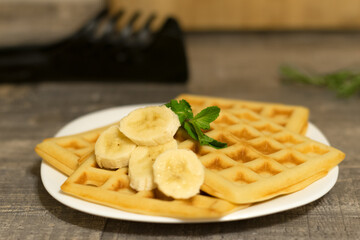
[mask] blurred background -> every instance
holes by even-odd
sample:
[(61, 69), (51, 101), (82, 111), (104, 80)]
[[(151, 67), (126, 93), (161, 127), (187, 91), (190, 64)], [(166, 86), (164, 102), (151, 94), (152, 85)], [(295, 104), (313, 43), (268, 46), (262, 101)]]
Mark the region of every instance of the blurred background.
[[(120, 238), (154, 238), (170, 237), (226, 239), (251, 238), (302, 239), (360, 239), (360, 163), (359, 140), (360, 130), (359, 92), (360, 88), (360, 0), (0, 0), (0, 175), (0, 219), (3, 223), (0, 229), (0, 239), (52, 239), (58, 237), (76, 239), (106, 239), (115, 234)], [(306, 106), (310, 111), (310, 122), (319, 127), (332, 145), (346, 153), (346, 160), (341, 163), (338, 181), (332, 191), (314, 203), (290, 211), (252, 220), (220, 224), (195, 224), (188, 227), (169, 226), (112, 220), (85, 214), (63, 206), (48, 194), (40, 178), (41, 159), (34, 153), (34, 147), (44, 139), (51, 137), (70, 122), (84, 115), (106, 109), (136, 104), (167, 102), (182, 93)], [(96, 117), (81, 127), (92, 129), (99, 123)], [(118, 121), (120, 116), (112, 116), (108, 123)]]
[(227, 31), (273, 31), (296, 30), (328, 30), (339, 31), (360, 29), (360, 1), (356, 0), (320, 0), (316, 1), (306, 0), (276, 0), (272, 1), (260, 0), (200, 0), (196, 1), (188, 0), (103, 0), (0, 0), (1, 5), (0, 12), (0, 42), (1, 46), (10, 46), (22, 44), (41, 44), (58, 40), (72, 34), (105, 6), (109, 7), (112, 13), (121, 9), (126, 11), (125, 15), (119, 21), (119, 25), (128, 21), (135, 12), (140, 11), (142, 15), (136, 24), (138, 28), (150, 14), (156, 14), (157, 19), (155, 24), (157, 28), (167, 16), (173, 16), (180, 22), (184, 32)]
[[(360, 33), (360, 0), (354, 0), (275, 0), (271, 1), (259, 0), (125, 0), (0, 0), (0, 79), (9, 81), (18, 80), (50, 79), (56, 76), (62, 79), (89, 79), (94, 76), (99, 80), (112, 79), (125, 81), (131, 79), (143, 81), (180, 82), (188, 81), (188, 86), (191, 91), (210, 93), (217, 90), (216, 86), (221, 84), (224, 91), (234, 91), (232, 85), (239, 82), (256, 87), (253, 81), (265, 78), (269, 81), (261, 81), (262, 85), (278, 84), (280, 66), (288, 64), (315, 74), (326, 74), (345, 69), (356, 70), (360, 65)], [(87, 36), (79, 35), (79, 30), (94, 24), (91, 20), (98, 16), (96, 26)], [(170, 16), (179, 26), (171, 25), (159, 35)], [(104, 8), (108, 11), (102, 17), (98, 15)], [(77, 70), (66, 65), (77, 65)]]

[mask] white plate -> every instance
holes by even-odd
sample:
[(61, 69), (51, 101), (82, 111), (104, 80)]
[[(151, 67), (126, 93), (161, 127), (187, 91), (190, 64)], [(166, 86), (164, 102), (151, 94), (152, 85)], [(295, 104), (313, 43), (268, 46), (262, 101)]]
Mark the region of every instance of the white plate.
[[(59, 172), (43, 161), (41, 165), (41, 178), (44, 186), (51, 196), (65, 205), (80, 211), (91, 214), (104, 217), (117, 219), (146, 222), (167, 223), (215, 222), (220, 222), (247, 219), (275, 213), (287, 210), (307, 204), (318, 199), (324, 195), (335, 185), (338, 175), (338, 167), (333, 168), (326, 176), (317, 181), (300, 191), (273, 199), (230, 214), (218, 219), (186, 220), (166, 217), (152, 216), (131, 213), (103, 206), (78, 199), (65, 194), (60, 189), (61, 184), (66, 180), (66, 176)], [(73, 134), (99, 127), (119, 120), (135, 108), (146, 106), (147, 105), (132, 105), (127, 106), (112, 108), (88, 114), (72, 121), (62, 128), (55, 136), (61, 136)], [(329, 145), (328, 141), (317, 127), (310, 123), (306, 135), (311, 138), (322, 143)]]

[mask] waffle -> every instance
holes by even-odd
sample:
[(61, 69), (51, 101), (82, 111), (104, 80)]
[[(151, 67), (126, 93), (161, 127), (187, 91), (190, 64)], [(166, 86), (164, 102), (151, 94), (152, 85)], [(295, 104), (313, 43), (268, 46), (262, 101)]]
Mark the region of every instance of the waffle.
[[(266, 200), (281, 195), (300, 190), (327, 174), (328, 171), (342, 161), (345, 155), (341, 151), (312, 140), (299, 134), (304, 131), (307, 122), (308, 112), (305, 108), (291, 106), (256, 103), (186, 95), (181, 95), (192, 104), (195, 113), (207, 106), (216, 105), (221, 108), (220, 116), (212, 123), (207, 135), (228, 144), (228, 148), (220, 149), (215, 149), (208, 146), (201, 146), (189, 137), (185, 131), (180, 129), (175, 137), (178, 142), (178, 147), (192, 150), (196, 153), (205, 167), (205, 182), (201, 188), (202, 193), (188, 200), (174, 200), (166, 197), (157, 190), (136, 192), (129, 187), (129, 181), (126, 168), (115, 170), (101, 169), (97, 166), (93, 152), (95, 143), (100, 133), (109, 126), (70, 136), (46, 139), (36, 147), (36, 152), (55, 168), (70, 176), (62, 186), (62, 190), (71, 195), (96, 203), (127, 211), (144, 214), (183, 218), (216, 218), (248, 206), (253, 203)], [(297, 117), (302, 121), (295, 121)]]
[(205, 134), (217, 140), (228, 144), (228, 148), (217, 149), (207, 146), (201, 146), (196, 142), (190, 139), (184, 131), (178, 131), (176, 138), (179, 142), (177, 147), (193, 150), (206, 168), (205, 181), (201, 189), (211, 195), (239, 204), (259, 202), (284, 194), (290, 193), (301, 189), (327, 174), (328, 171), (344, 159), (345, 154), (335, 148), (319, 143), (285, 128), (248, 109), (243, 108), (229, 111), (221, 111), (219, 116), (210, 126), (210, 130)]
[(218, 218), (233, 211), (249, 206), (247, 205), (236, 205), (220, 199), (204, 195), (199, 194), (187, 200), (176, 200), (166, 197), (157, 190), (136, 192), (129, 187), (129, 178), (127, 172), (127, 168), (123, 168), (116, 170), (100, 169), (96, 163), (94, 154), (89, 154), (81, 165), (64, 183), (60, 188), (65, 192), (76, 197), (92, 202), (119, 209), (136, 213), (180, 218), (196, 218), (200, 219), (209, 218)]
[(61, 137), (50, 138), (46, 139), (35, 147), (36, 153), (43, 159), (58, 170), (68, 176), (72, 174), (77, 167), (83, 162), (86, 157), (94, 151), (94, 146), (97, 139), (101, 133), (103, 131), (112, 125), (119, 124), (115, 123), (110, 125), (85, 132), (73, 135)]
[(137, 192), (133, 190), (129, 187), (129, 179), (127, 173), (127, 168), (123, 168), (116, 171), (99, 168), (95, 161), (94, 154), (94, 148), (96, 140), (102, 132), (112, 125), (69, 136), (50, 138), (45, 140), (36, 146), (35, 151), (46, 161), (55, 168), (64, 173), (65, 175), (70, 176), (62, 186), (63, 191), (69, 194), (88, 201), (127, 211), (144, 214), (183, 218), (217, 218), (236, 210), (247, 207), (249, 205), (236, 205), (223, 200), (202, 194), (199, 194), (192, 198), (187, 200), (174, 200), (166, 197), (156, 190)]
[(192, 95), (186, 94), (182, 94), (177, 97), (177, 99), (184, 99), (189, 102), (193, 110), (194, 114), (198, 113), (203, 109), (210, 106), (218, 106), (222, 112), (232, 111), (236, 111), (240, 109), (248, 109), (286, 128), (291, 131), (305, 135), (307, 128), (309, 114), (309, 110), (307, 108), (300, 106), (295, 106), (271, 103), (267, 103), (250, 101), (245, 101), (230, 99), (220, 98), (216, 98), (204, 96)]

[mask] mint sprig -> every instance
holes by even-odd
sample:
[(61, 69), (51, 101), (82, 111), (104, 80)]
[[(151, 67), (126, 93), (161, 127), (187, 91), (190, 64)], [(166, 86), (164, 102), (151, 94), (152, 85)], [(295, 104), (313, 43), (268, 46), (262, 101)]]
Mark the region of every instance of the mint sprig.
[(197, 141), (199, 141), (201, 145), (208, 145), (217, 149), (223, 148), (227, 147), (227, 143), (223, 143), (216, 140), (204, 134), (202, 130), (210, 130), (210, 123), (212, 122), (219, 116), (220, 108), (216, 106), (207, 107), (200, 112), (194, 117), (190, 104), (185, 100), (183, 99), (179, 101), (175, 100), (171, 100), (166, 106), (171, 109), (174, 113), (178, 115), (181, 126), (186, 130), (190, 137)]
[(180, 123), (183, 126), (185, 120), (188, 119), (192, 119), (193, 117), (193, 113), (190, 104), (185, 100), (180, 100), (178, 103), (178, 101), (173, 99), (168, 103), (165, 105), (178, 115)]

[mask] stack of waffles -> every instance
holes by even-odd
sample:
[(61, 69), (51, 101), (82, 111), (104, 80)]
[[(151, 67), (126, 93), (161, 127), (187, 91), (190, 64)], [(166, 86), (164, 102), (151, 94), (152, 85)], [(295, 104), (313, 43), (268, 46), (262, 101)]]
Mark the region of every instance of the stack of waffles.
[(304, 107), (275, 104), (243, 101), (192, 95), (180, 95), (177, 99), (184, 99), (189, 102), (195, 114), (208, 106), (217, 106), (221, 109), (219, 117), (211, 123), (211, 127), (206, 134), (215, 139), (228, 144), (228, 148), (216, 149), (206, 146), (201, 146), (180, 129), (175, 136), (178, 143), (178, 148), (189, 149), (196, 153), (205, 168), (205, 180), (198, 195), (186, 200), (178, 200), (167, 197), (158, 190), (144, 191), (137, 192), (129, 186), (129, 179), (127, 167), (115, 170), (102, 169), (96, 164), (94, 152), (94, 145), (100, 133), (109, 126), (70, 136), (46, 139), (35, 147), (36, 152), (47, 162), (55, 168), (69, 177), (60, 188), (67, 194), (92, 202), (126, 211), (143, 214), (183, 218), (217, 218), (246, 207), (254, 203), (263, 201), (300, 190), (327, 174), (330, 170), (344, 159), (345, 155), (341, 151), (310, 139), (304, 136), (308, 121), (308, 110)]

